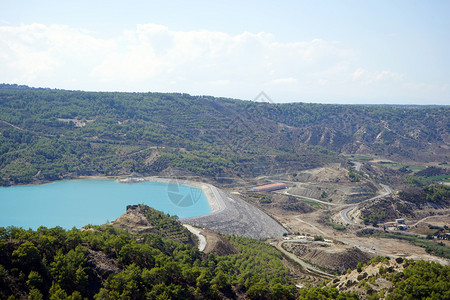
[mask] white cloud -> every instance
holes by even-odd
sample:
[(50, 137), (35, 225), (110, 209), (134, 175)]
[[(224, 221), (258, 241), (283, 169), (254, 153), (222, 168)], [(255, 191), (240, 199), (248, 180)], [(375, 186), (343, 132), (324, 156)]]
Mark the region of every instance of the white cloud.
[[(124, 31), (109, 39), (99, 38), (95, 33), (62, 25), (31, 24), (16, 26), (0, 25), (0, 82), (16, 83), (59, 88), (95, 90), (142, 91), (173, 91), (252, 99), (259, 91), (264, 90), (275, 99), (300, 99), (305, 95), (310, 97), (329, 95), (361, 97), (369, 91), (376, 96), (388, 96), (393, 93), (404, 96), (415, 95), (417, 90), (425, 90), (423, 84), (406, 82), (406, 75), (390, 70), (369, 70), (359, 67), (362, 53), (344, 46), (339, 42), (316, 39), (309, 41), (279, 42), (273, 34), (244, 32), (236, 35), (205, 30), (193, 31), (176, 31), (162, 25), (152, 24), (137, 25), (135, 29)], [(426, 89), (428, 94), (448, 93), (448, 86), (427, 84)]]
[(362, 68), (358, 68), (352, 75), (353, 80), (356, 81), (361, 80), (364, 76), (365, 78), (365, 75), (367, 71)]
[(227, 85), (231, 82), (229, 81), (231, 80), (225, 79), (221, 80), (217, 80), (209, 82), (210, 84), (217, 85)]
[(288, 78), (280, 78), (272, 80), (271, 83), (276, 84), (292, 84), (297, 82), (297, 79), (290, 77)]
[(386, 70), (381, 71), (377, 71), (371, 72), (366, 70), (362, 68), (358, 68), (358, 69), (354, 71), (352, 75), (352, 79), (355, 81), (359, 81), (365, 84), (369, 84), (381, 82), (398, 82), (403, 81), (404, 75), (394, 72)]
[[(46, 26), (41, 24), (30, 24), (32, 25), (10, 26), (0, 26), (0, 62), (3, 71), (0, 72), (1, 80), (8, 82), (13, 79), (7, 76), (14, 74), (14, 79), (20, 83), (40, 83), (40, 78), (53, 78), (57, 81), (60, 76), (59, 72), (65, 73), (65, 78), (74, 76), (81, 66), (90, 67), (111, 49), (112, 42), (93, 37), (90, 33), (59, 25)], [(86, 72), (82, 75), (77, 73), (77, 76), (85, 76)]]
[[(233, 36), (222, 32), (204, 31), (174, 31), (164, 26), (152, 24), (138, 25), (135, 30), (126, 31), (115, 37), (107, 40), (95, 37), (94, 33), (59, 25), (47, 26), (40, 24), (18, 26), (0, 26), (0, 57), (2, 65), (17, 73), (20, 79), (31, 81), (42, 75), (51, 77), (51, 73), (66, 72), (80, 81), (84, 78), (101, 82), (124, 82), (125, 86), (117, 88), (127, 89), (126, 83), (130, 82), (166, 79), (191, 78), (197, 81), (228, 80), (232, 83), (250, 80), (261, 83), (269, 82), (278, 78), (295, 78), (305, 75), (312, 67), (327, 68), (323, 61), (345, 58), (349, 52), (332, 43), (317, 39), (309, 42), (278, 43), (272, 34), (246, 32)], [(4, 73), (2, 79), (7, 79)]]

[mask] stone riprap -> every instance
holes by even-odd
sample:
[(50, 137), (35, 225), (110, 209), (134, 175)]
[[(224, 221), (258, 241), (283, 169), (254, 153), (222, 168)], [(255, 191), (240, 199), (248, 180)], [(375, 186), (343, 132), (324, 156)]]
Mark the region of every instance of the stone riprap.
[(215, 187), (211, 185), (208, 185), (214, 198), (210, 200), (218, 202), (219, 209), (207, 215), (196, 217), (180, 219), (182, 223), (213, 230), (220, 233), (246, 237), (257, 239), (263, 239), (281, 237), (287, 230), (269, 216), (257, 208), (237, 197)]

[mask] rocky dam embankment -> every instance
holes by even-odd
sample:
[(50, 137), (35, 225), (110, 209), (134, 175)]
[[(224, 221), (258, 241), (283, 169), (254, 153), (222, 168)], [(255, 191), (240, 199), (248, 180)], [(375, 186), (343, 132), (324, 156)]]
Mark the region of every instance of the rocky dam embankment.
[(209, 199), (217, 202), (221, 208), (207, 215), (192, 218), (180, 219), (181, 222), (187, 224), (203, 228), (207, 228), (220, 233), (240, 236), (258, 239), (263, 239), (281, 237), (287, 230), (272, 218), (257, 208), (239, 198), (229, 194), (210, 185), (214, 199)]

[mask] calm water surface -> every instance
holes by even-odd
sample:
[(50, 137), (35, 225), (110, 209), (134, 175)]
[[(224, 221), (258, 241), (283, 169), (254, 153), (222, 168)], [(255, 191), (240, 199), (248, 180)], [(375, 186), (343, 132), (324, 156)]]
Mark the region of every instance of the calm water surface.
[[(175, 185), (170, 183), (148, 182), (125, 184), (116, 182), (112, 180), (77, 180), (75, 181), (60, 181), (49, 184), (6, 187), (0, 187), (0, 227), (13, 226), (36, 229), (40, 226), (52, 227), (59, 226), (68, 229), (75, 227), (80, 228), (88, 224), (100, 225), (117, 218), (126, 211), (126, 206), (134, 204), (145, 204), (154, 208), (182, 218), (198, 216), (210, 213), (211, 209), (205, 196), (201, 189), (183, 185)], [(173, 203), (173, 195), (182, 197), (190, 193), (195, 194), (196, 203), (187, 207), (179, 207)]]

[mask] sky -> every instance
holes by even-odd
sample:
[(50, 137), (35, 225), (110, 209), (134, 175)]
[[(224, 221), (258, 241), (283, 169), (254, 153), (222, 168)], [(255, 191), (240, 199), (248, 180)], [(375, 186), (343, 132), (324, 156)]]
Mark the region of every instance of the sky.
[(275, 102), (294, 102), (380, 104), (450, 104), (450, 1), (381, 0), (367, 1), (358, 0), (326, 1), (319, 0), (275, 1), (185, 1), (45, 0), (0, 0), (0, 83), (23, 84), (31, 86), (74, 90), (144, 92), (177, 92), (252, 100), (263, 91)]

